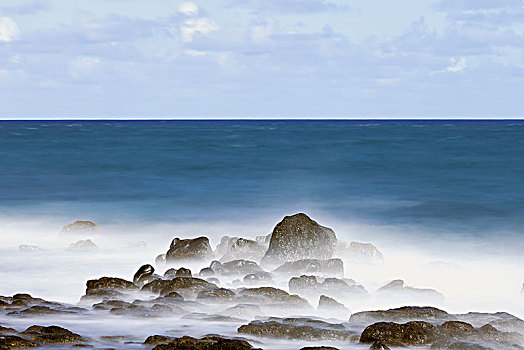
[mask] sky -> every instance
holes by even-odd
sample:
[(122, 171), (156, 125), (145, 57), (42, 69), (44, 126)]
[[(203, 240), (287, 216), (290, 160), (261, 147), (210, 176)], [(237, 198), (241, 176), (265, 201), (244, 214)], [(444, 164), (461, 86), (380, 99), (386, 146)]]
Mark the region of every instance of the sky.
[(99, 118), (465, 118), (524, 118), (524, 0), (225, 0), (219, 1), (127, 0), (0, 0), (0, 119)]

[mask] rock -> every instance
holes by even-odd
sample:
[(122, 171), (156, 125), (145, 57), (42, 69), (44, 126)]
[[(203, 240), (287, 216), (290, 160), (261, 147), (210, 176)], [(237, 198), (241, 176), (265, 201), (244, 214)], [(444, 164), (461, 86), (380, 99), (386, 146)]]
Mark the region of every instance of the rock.
[(209, 267), (205, 267), (207, 268), (202, 268), (199, 273), (199, 276), (202, 277), (207, 277), (214, 276), (215, 274), (215, 272)]
[[(13, 311), (6, 314), (13, 317), (14, 315), (19, 316), (50, 315), (65, 314), (73, 314), (77, 311), (69, 310), (63, 310), (47, 307), (49, 306), (36, 305), (32, 305), (34, 306), (18, 311)], [(84, 311), (84, 309), (79, 309)]]
[(247, 275), (243, 277), (243, 282), (249, 284), (253, 284), (263, 282), (268, 282), (272, 280), (272, 274), (268, 272), (260, 271), (262, 272), (252, 273)]
[(265, 264), (272, 265), (284, 262), (305, 259), (316, 259), (323, 260), (330, 259), (333, 255), (337, 240), (334, 231), (329, 228), (321, 226), (316, 222), (312, 220), (305, 214), (301, 213), (291, 216), (286, 216), (281, 222), (277, 224), (272, 233), (268, 249), (262, 260)]
[(253, 348), (247, 341), (238, 339), (228, 339), (217, 336), (206, 336), (200, 339), (193, 338), (185, 335), (184, 337), (172, 339), (169, 343), (156, 345), (153, 349), (156, 350), (249, 350)]
[(262, 314), (262, 312), (259, 306), (251, 304), (238, 304), (225, 310), (219, 313), (225, 316), (240, 318), (244, 318), (251, 319)]
[(338, 348), (322, 346), (315, 347), (311, 347), (307, 346), (309, 347), (304, 347), (299, 350), (339, 350)]
[(80, 240), (74, 243), (70, 244), (67, 250), (72, 251), (90, 251), (97, 250), (98, 246), (93, 242), (89, 239), (85, 239), (87, 240)]
[(324, 295), (321, 295), (319, 299), (318, 310), (330, 313), (340, 314), (344, 314), (347, 315), (351, 314), (350, 310), (341, 303), (338, 302), (334, 299)]
[(29, 338), (32, 341), (43, 344), (67, 344), (82, 343), (86, 340), (81, 336), (66, 329), (58, 326), (49, 326), (47, 327), (35, 325), (28, 328), (23, 332), (19, 333), (22, 335)]
[[(222, 238), (221, 244), (217, 245), (217, 254), (221, 255), (220, 262), (226, 262), (234, 260), (250, 260), (259, 261), (264, 255), (267, 249), (267, 247), (259, 244), (255, 241), (243, 238), (230, 238), (226, 236)], [(226, 248), (225, 253), (221, 254), (223, 252), (224, 248)]]
[(314, 298), (316, 298), (323, 294), (333, 297), (338, 297), (346, 299), (350, 298), (367, 296), (367, 292), (361, 285), (348, 285), (345, 281), (335, 278), (326, 278), (322, 283), (318, 282), (316, 276), (312, 276), (302, 275), (303, 276), (291, 278), (288, 284), (290, 292), (299, 294)]
[(233, 300), (236, 296), (236, 293), (228, 289), (222, 288), (216, 288), (218, 289), (207, 290), (201, 291), (198, 293), (197, 300), (202, 300), (218, 302), (225, 302)]
[(91, 307), (95, 310), (110, 310), (114, 308), (125, 308), (131, 306), (131, 303), (119, 300), (108, 300), (95, 304)]
[(89, 221), (77, 221), (75, 222), (67, 225), (63, 227), (62, 232), (65, 233), (90, 233), (88, 234), (97, 233), (101, 233), (101, 229), (100, 228), (96, 223)]
[(160, 344), (165, 344), (170, 342), (170, 341), (174, 338), (165, 336), (159, 335), (154, 335), (147, 337), (143, 344), (145, 345), (154, 346)]
[(370, 350), (390, 350), (390, 349), (384, 342), (379, 340), (374, 342), (369, 349)]
[(406, 285), (403, 280), (394, 280), (377, 290), (376, 294), (380, 296), (384, 296), (388, 298), (396, 298), (404, 300), (408, 300), (412, 302), (416, 301), (435, 302), (439, 303), (444, 302), (444, 295), (433, 289), (426, 289), (414, 288)]
[(21, 252), (32, 253), (36, 252), (40, 252), (41, 250), (38, 246), (32, 245), (20, 245), (19, 247), (19, 251)]
[(159, 254), (155, 259), (155, 264), (157, 267), (160, 266), (164, 266), (166, 263), (166, 254)]
[(261, 236), (257, 236), (255, 240), (256, 240), (257, 243), (261, 244), (266, 246), (269, 245), (270, 240), (271, 238), (271, 234), (267, 234), (269, 235)]
[(431, 347), (432, 350), (486, 350), (494, 350), (491, 348), (487, 347), (477, 344), (473, 344), (465, 342), (459, 342), (448, 340), (442, 340), (435, 342)]
[(376, 323), (365, 328), (360, 337), (360, 342), (372, 344), (377, 341), (381, 341), (390, 346), (414, 346), (429, 345), (439, 339), (439, 333), (436, 327), (429, 323), (422, 321), (413, 321), (403, 324), (399, 324), (391, 322), (382, 322)]
[(172, 292), (176, 292), (181, 295), (185, 299), (193, 299), (197, 297), (198, 293), (204, 290), (210, 290), (219, 288), (214, 284), (210, 283), (202, 279), (190, 277), (176, 277), (171, 280), (157, 280), (147, 284), (142, 287), (141, 291), (151, 292), (163, 296), (167, 295)]
[(213, 270), (215, 274), (221, 275), (224, 271), (223, 267), (221, 262), (215, 260), (210, 263), (210, 267), (209, 268)]
[(288, 262), (280, 266), (273, 271), (276, 274), (281, 274), (293, 276), (298, 276), (306, 274), (312, 274), (329, 277), (343, 277), (344, 271), (343, 263), (341, 259), (318, 260), (316, 259), (304, 259), (292, 262)]
[(261, 267), (255, 262), (247, 260), (234, 260), (221, 264), (221, 274), (228, 275), (243, 275), (255, 273), (263, 271)]
[(169, 250), (166, 255), (166, 262), (170, 262), (178, 260), (205, 260), (213, 258), (213, 252), (207, 237), (200, 237), (193, 239), (183, 239), (175, 238), (172, 242)]
[(357, 312), (351, 315), (349, 322), (361, 325), (367, 325), (378, 322), (393, 322), (402, 323), (410, 321), (424, 321), (432, 323), (441, 323), (452, 319), (452, 316), (445, 311), (432, 307), (420, 307), (407, 306), (403, 307), (386, 310)]
[(382, 253), (372, 244), (370, 243), (350, 242), (350, 245), (346, 242), (338, 240), (334, 255), (338, 257), (342, 258), (346, 261), (353, 263), (361, 263), (378, 264), (382, 264), (384, 260)]
[(178, 269), (175, 274), (175, 277), (192, 277), (192, 273), (191, 270), (183, 267), (182, 267)]
[(93, 294), (94, 291), (102, 290), (117, 291), (137, 291), (138, 287), (131, 282), (120, 278), (108, 277), (103, 277), (96, 280), (90, 280), (86, 282), (87, 289), (86, 290), (86, 294)]
[(239, 333), (248, 334), (262, 337), (281, 338), (297, 340), (315, 341), (322, 340), (339, 340), (344, 341), (349, 339), (355, 334), (345, 329), (342, 325), (336, 325), (321, 321), (308, 322), (303, 319), (291, 319), (264, 321), (253, 321), (246, 325), (241, 326), (238, 330)]
[(171, 279), (175, 277), (176, 275), (177, 269), (173, 268), (169, 268), (169, 269), (165, 271), (164, 276), (165, 279)]
[(135, 274), (133, 278), (133, 283), (138, 286), (141, 286), (147, 282), (144, 283), (143, 281), (153, 275), (153, 274), (155, 270), (153, 266), (149, 264), (148, 264), (141, 266)]
[(30, 348), (37, 347), (40, 345), (39, 344), (32, 341), (27, 340), (19, 336), (13, 335), (6, 335), (4, 336), (0, 336), (0, 349), (5, 349), (26, 348)]
[(291, 295), (285, 291), (277, 288), (271, 287), (259, 287), (257, 288), (246, 288), (241, 290), (237, 292), (240, 297), (249, 302), (257, 303), (265, 305), (274, 304), (298, 307), (312, 308), (308, 301), (302, 298), (297, 295)]

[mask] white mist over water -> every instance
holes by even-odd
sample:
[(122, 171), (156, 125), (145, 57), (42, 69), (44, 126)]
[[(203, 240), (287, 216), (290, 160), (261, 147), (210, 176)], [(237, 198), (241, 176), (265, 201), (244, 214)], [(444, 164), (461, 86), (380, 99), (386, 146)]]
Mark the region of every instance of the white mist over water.
[[(293, 213), (285, 213), (269, 218), (244, 218), (238, 221), (175, 223), (107, 223), (101, 226), (103, 233), (94, 235), (60, 233), (62, 226), (71, 222), (63, 218), (30, 219), (18, 217), (0, 218), (0, 262), (0, 295), (12, 295), (16, 293), (26, 293), (49, 300), (76, 304), (84, 293), (86, 281), (104, 276), (124, 278), (130, 280), (141, 265), (149, 263), (153, 265), (157, 255), (165, 253), (174, 237), (188, 238), (202, 236), (209, 236), (213, 249), (224, 235), (252, 238), (270, 233), (283, 216)], [(393, 279), (403, 279), (407, 285), (418, 288), (433, 288), (444, 294), (446, 299), (443, 303), (417, 305), (438, 307), (452, 313), (505, 311), (524, 319), (524, 299), (520, 293), (524, 279), (524, 265), (521, 255), (503, 252), (497, 254), (485, 247), (511, 245), (511, 237), (505, 242), (495, 242), (456, 237), (452, 239), (426, 234), (415, 227), (374, 225), (367, 223), (349, 222), (318, 213), (309, 215), (320, 224), (334, 229), (339, 240), (371, 242), (385, 255), (384, 265), (353, 264), (345, 265), (345, 277), (354, 279), (371, 293), (371, 297), (344, 303), (353, 312), (383, 309), (415, 304), (409, 300), (395, 300), (376, 297), (372, 293)], [(204, 330), (199, 321), (176, 318), (147, 320), (119, 318), (119, 322), (102, 322), (90, 316), (82, 316), (82, 322), (77, 318), (47, 316), (33, 319), (10, 319), (3, 322), (20, 329), (32, 324), (60, 324), (80, 334), (113, 335), (131, 333), (141, 343), (148, 335), (159, 334), (201, 336), (210, 333), (239, 336), (235, 331), (241, 324), (223, 324), (208, 322)], [(72, 243), (89, 238), (100, 247), (94, 251), (68, 251), (67, 247)], [(264, 348), (281, 349), (289, 348), (289, 340), (264, 340)], [(22, 244), (38, 245), (41, 252), (20, 252), (17, 247)], [(278, 287), (288, 290), (286, 281), (279, 281)], [(202, 266), (189, 266), (196, 275)], [(292, 348), (300, 348), (300, 342), (292, 342)], [(229, 282), (223, 281), (222, 286), (234, 288)], [(162, 274), (167, 267), (159, 267), (156, 272)], [(325, 345), (337, 346), (337, 343), (321, 342)], [(146, 247), (137, 246), (140, 241), (145, 241)], [(309, 300), (316, 307), (318, 300)]]

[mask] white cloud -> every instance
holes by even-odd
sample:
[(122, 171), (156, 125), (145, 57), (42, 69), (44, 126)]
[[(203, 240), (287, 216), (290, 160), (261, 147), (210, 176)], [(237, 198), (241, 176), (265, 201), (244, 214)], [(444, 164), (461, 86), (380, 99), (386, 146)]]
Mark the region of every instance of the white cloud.
[(196, 50), (190, 49), (186, 49), (188, 50), (184, 50), (184, 54), (189, 55), (187, 56), (198, 57), (206, 56), (208, 52)]
[(96, 57), (86, 56), (81, 56), (76, 58), (71, 62), (70, 67), (70, 74), (75, 78), (80, 78), (91, 72), (100, 62), (100, 58)]
[(218, 25), (213, 21), (205, 17), (200, 18), (186, 20), (181, 28), (182, 40), (186, 42), (192, 42), (195, 34), (201, 34), (206, 35), (213, 32), (218, 31), (219, 29)]
[(0, 17), (0, 42), (9, 42), (18, 39), (20, 35), (20, 31), (17, 24), (10, 18), (8, 17)]
[(183, 14), (189, 16), (193, 16), (198, 14), (199, 10), (199, 9), (198, 5), (192, 2), (183, 2), (180, 6), (178, 11)]
[(448, 72), (460, 72), (467, 68), (467, 62), (465, 57), (460, 57), (460, 59), (456, 60), (458, 59), (452, 58), (450, 59), (451, 65), (446, 68), (445, 71)]

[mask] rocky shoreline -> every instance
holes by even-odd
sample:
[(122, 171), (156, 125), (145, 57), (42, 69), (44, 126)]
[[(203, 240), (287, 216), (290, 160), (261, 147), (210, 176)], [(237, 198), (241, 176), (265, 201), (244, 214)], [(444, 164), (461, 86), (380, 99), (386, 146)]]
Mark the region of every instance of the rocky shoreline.
[[(137, 269), (136, 273), (128, 279), (106, 276), (86, 281), (86, 292), (75, 305), (46, 300), (22, 293), (11, 296), (0, 296), (0, 349), (31, 348), (36, 347), (64, 348), (81, 347), (107, 349), (111, 348), (176, 349), (256, 349), (265, 348), (298, 349), (386, 349), (400, 347), (412, 347), (430, 349), (484, 350), (489, 349), (524, 349), (524, 321), (508, 313), (481, 313), (451, 314), (439, 308), (426, 306), (408, 306), (384, 310), (374, 310), (354, 313), (346, 306), (348, 301), (363, 300), (370, 297), (394, 298), (401, 297), (432, 304), (444, 301), (444, 295), (435, 290), (410, 287), (401, 280), (391, 281), (372, 294), (356, 281), (348, 278), (344, 268), (348, 262), (381, 265), (384, 259), (382, 253), (370, 243), (340, 242), (332, 229), (320, 225), (303, 213), (285, 217), (269, 235), (252, 240), (240, 237), (223, 237), (214, 250), (206, 236), (188, 239), (174, 238), (168, 250)], [(176, 332), (164, 333), (165, 327), (142, 338), (128, 335), (82, 333), (73, 327), (80, 320), (102, 323), (130, 322), (133, 327), (153, 326), (157, 322), (170, 325)], [(63, 232), (70, 234), (77, 232), (102, 234), (102, 230), (92, 222), (80, 221), (64, 227)], [(198, 334), (183, 332), (188, 323), (200, 328)], [(73, 244), (70, 249), (92, 249), (92, 243)], [(226, 331), (221, 334), (205, 331), (215, 329), (218, 324)], [(38, 247), (25, 245), (20, 251), (37, 251)], [(65, 323), (74, 325), (66, 328)]]

